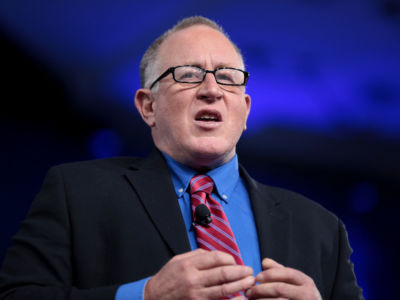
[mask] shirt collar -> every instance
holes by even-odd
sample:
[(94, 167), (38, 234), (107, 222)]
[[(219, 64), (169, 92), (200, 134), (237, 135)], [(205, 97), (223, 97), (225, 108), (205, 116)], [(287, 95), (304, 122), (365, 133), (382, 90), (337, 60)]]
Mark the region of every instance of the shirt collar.
[[(215, 184), (217, 193), (224, 201), (228, 202), (231, 197), (233, 191), (239, 179), (238, 162), (237, 154), (229, 162), (210, 171), (205, 173), (212, 178)], [(162, 153), (166, 160), (168, 166), (171, 172), (173, 184), (174, 184), (175, 191), (178, 197), (181, 197), (186, 190), (192, 177), (198, 173), (196, 171), (178, 162), (172, 158), (168, 155), (162, 152)]]

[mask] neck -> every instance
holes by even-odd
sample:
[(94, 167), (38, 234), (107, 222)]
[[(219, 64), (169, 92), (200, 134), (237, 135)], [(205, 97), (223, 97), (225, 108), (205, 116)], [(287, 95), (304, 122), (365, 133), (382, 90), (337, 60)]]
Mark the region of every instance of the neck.
[(205, 173), (218, 167), (230, 161), (235, 155), (235, 151), (229, 155), (215, 157), (213, 156), (197, 155), (183, 156), (175, 155), (175, 153), (170, 153), (167, 151), (159, 150), (161, 151), (169, 156), (173, 159), (181, 164), (186, 166), (200, 173)]

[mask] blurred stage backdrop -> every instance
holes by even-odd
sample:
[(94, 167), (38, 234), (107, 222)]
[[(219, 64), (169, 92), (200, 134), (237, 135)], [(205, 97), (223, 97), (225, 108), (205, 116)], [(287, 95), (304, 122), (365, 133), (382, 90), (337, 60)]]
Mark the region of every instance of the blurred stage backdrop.
[(394, 287), (399, 281), (399, 254), (400, 118), (400, 2), (395, 0), (346, 0), (324, 1), (313, 0), (219, 1), (26, 1), (4, 0), (0, 2), (1, 103), (0, 110), (1, 155), (0, 190), (0, 261), (35, 195), (39, 190), (45, 173), (50, 166), (65, 162), (121, 155), (145, 155), (152, 147), (149, 130), (139, 118), (133, 106), (134, 91), (139, 87), (138, 64), (145, 50), (156, 37), (182, 17), (199, 14), (212, 18), (221, 24), (243, 51), (250, 76), (248, 90), (252, 97), (252, 110), (248, 127), (238, 147), (240, 160), (254, 177), (265, 183), (288, 188), (303, 194), (322, 204), (343, 219), (347, 226), (351, 244), (355, 251), (352, 257), (359, 282), (367, 299), (395, 299)]

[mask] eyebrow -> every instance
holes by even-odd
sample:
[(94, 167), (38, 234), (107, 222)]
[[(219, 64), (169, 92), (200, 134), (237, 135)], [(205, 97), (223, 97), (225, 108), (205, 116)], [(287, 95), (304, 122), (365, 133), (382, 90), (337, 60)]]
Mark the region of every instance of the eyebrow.
[[(237, 68), (242, 68), (239, 66), (240, 67), (235, 67), (229, 64), (221, 63), (220, 63), (215, 66), (217, 67), (214, 67), (214, 70), (220, 68), (230, 67)], [(181, 65), (188, 65), (203, 68), (201, 69), (206, 69), (203, 65), (199, 63), (189, 62), (190, 63), (185, 63)]]

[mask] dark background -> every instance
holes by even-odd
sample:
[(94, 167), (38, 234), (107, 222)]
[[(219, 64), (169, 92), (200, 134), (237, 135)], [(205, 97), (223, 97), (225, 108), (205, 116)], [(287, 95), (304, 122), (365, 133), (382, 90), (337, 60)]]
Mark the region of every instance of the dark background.
[(48, 167), (59, 163), (120, 155), (145, 155), (152, 147), (149, 131), (134, 110), (133, 102), (134, 92), (139, 87), (138, 64), (145, 50), (153, 40), (182, 17), (199, 14), (212, 18), (223, 26), (243, 51), (250, 76), (248, 90), (252, 98), (252, 110), (248, 127), (238, 147), (239, 158), (253, 176), (263, 182), (295, 190), (322, 204), (344, 220), (354, 252), (355, 271), (367, 299), (395, 299), (394, 287), (400, 279), (397, 269), (400, 265), (399, 247), (400, 125), (400, 2), (392, 0), (281, 1), (154, 1), (149, 2), (121, 1), (21, 1), (3, 0), (0, 4), (0, 57), (1, 83), (0, 130), (1, 142), (0, 171), (0, 262), (42, 182)]

